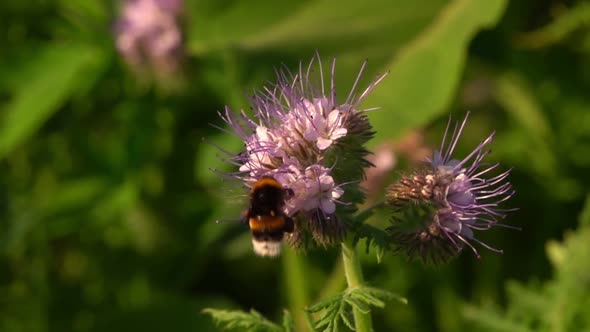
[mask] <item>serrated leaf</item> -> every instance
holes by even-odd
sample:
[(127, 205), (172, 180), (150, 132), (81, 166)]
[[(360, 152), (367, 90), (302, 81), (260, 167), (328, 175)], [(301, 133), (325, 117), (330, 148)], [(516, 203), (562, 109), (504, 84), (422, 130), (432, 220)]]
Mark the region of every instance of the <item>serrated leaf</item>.
[(280, 332), (284, 331), (282, 327), (272, 322), (267, 320), (259, 313), (253, 309), (248, 313), (241, 311), (232, 311), (207, 308), (202, 311), (203, 313), (211, 315), (215, 321), (221, 328), (228, 329), (238, 329), (242, 331), (244, 330), (272, 332)]
[[(314, 312), (320, 312), (323, 310), (322, 316), (318, 319), (314, 325), (314, 329), (318, 330), (327, 331), (337, 331), (338, 325), (339, 315), (344, 309), (343, 293), (341, 293), (321, 302), (321, 306), (317, 307), (322, 309)], [(310, 310), (306, 310), (307, 312), (311, 312)]]
[(362, 224), (357, 231), (354, 238), (353, 245), (355, 245), (361, 239), (366, 239), (366, 252), (369, 253), (371, 247), (375, 247), (381, 249), (383, 253), (390, 245), (388, 238), (388, 234), (384, 230), (368, 224)]
[(77, 88), (77, 83), (81, 73), (94, 63), (98, 54), (95, 48), (80, 44), (55, 44), (47, 47), (28, 63), (21, 71), (29, 77), (16, 80), (24, 83), (16, 86), (10, 101), (4, 108), (4, 114), (0, 131), (0, 159), (32, 135), (50, 118)]
[(292, 332), (294, 328), (294, 321), (292, 316), (288, 310), (284, 310), (283, 313), (283, 320), (282, 324), (286, 332)]
[(351, 307), (355, 308), (364, 313), (370, 313), (370, 306), (374, 306), (382, 308), (385, 306), (385, 302), (390, 300), (395, 299), (403, 303), (408, 303), (405, 299), (397, 295), (387, 291), (372, 287), (361, 287), (348, 289), (341, 293), (321, 302), (320, 305), (315, 305), (314, 311), (309, 308), (305, 310), (309, 312), (322, 312), (322, 316), (318, 319), (314, 325), (316, 329), (323, 329), (326, 331), (338, 331), (338, 325), (344, 325), (352, 329), (354, 324), (350, 317), (351, 313)]
[(353, 292), (351, 292), (350, 296), (369, 305), (372, 305), (381, 308), (385, 307), (385, 303), (376, 297), (362, 289), (358, 289)]
[(545, 311), (547, 307), (551, 305), (544, 296), (535, 290), (529, 289), (520, 284), (515, 282), (509, 281), (506, 286), (507, 293), (516, 303), (517, 301), (519, 306), (525, 307), (529, 310), (533, 311), (537, 313), (541, 313)]
[(489, 314), (490, 310), (477, 309), (469, 307), (466, 308), (466, 316), (485, 326), (504, 331), (587, 331), (590, 327), (590, 289), (588, 281), (588, 272), (590, 268), (590, 247), (588, 239), (590, 238), (590, 227), (581, 227), (575, 232), (569, 232), (565, 234), (564, 241), (560, 243), (552, 242), (553, 250), (558, 250), (560, 253), (553, 253), (560, 263), (554, 265), (554, 276), (542, 285), (533, 284), (525, 285), (515, 282), (508, 282), (507, 287), (509, 303), (505, 313)]
[(325, 319), (328, 323), (327, 324), (328, 327), (334, 327), (337, 320), (338, 320), (338, 316), (341, 309), (339, 308), (341, 307), (343, 302), (341, 300), (340, 303), (337, 303), (329, 307), (324, 313), (321, 319)]
[(381, 202), (363, 210), (357, 213), (354, 218), (354, 221), (358, 223), (363, 223), (373, 215), (375, 210), (384, 208), (387, 205), (383, 202)]
[(370, 309), (368, 305), (358, 299), (353, 297), (348, 296), (343, 299), (347, 302), (347, 303), (364, 313), (369, 313), (370, 311)]
[(307, 326), (310, 330), (312, 332), (317, 332), (317, 330), (313, 321), (313, 319), (312, 315), (308, 312), (304, 310), (304, 314), (307, 322)]
[(391, 69), (391, 74), (367, 99), (368, 104), (381, 106), (381, 110), (369, 113), (374, 129), (377, 133), (375, 144), (385, 138), (402, 136), (407, 130), (426, 124), (443, 111), (451, 102), (466, 60), (466, 50), (470, 41), (479, 30), (493, 26), (497, 22), (505, 8), (507, 1), (501, 0), (480, 1), (476, 0), (455, 0), (446, 7), (432, 24), (410, 43), (406, 45), (396, 54), (387, 67)]
[(335, 319), (333, 323), (332, 329), (331, 331), (335, 332), (339, 332), (343, 330), (341, 327), (341, 321), (339, 319)]
[(332, 324), (332, 320), (330, 317), (326, 316), (325, 316), (321, 318), (316, 322), (315, 327), (317, 329), (322, 329), (322, 328), (330, 326), (331, 322)]
[(341, 292), (340, 294), (338, 294), (323, 300), (313, 305), (306, 308), (305, 310), (309, 312), (317, 312), (327, 308), (330, 306), (335, 304), (341, 300), (342, 296)]
[(528, 332), (532, 331), (525, 326), (511, 322), (500, 315), (499, 315), (488, 310), (484, 310), (471, 306), (467, 306), (463, 308), (463, 313), (466, 318), (477, 321), (483, 325), (495, 331), (502, 332), (500, 331), (511, 332)]
[(376, 288), (372, 287), (362, 287), (364, 288), (366, 292), (370, 293), (386, 301), (396, 300), (404, 304), (408, 304), (407, 299), (401, 296), (386, 290)]
[(341, 319), (348, 328), (354, 331), (355, 330), (354, 324), (351, 319), (350, 320), (349, 313), (346, 311), (341, 311), (339, 314), (339, 315)]

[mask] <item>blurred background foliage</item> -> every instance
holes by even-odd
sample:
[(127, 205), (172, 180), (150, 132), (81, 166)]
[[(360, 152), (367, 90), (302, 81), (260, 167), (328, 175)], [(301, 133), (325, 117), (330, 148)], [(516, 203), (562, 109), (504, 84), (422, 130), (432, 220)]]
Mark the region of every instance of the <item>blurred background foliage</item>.
[[(214, 220), (236, 218), (244, 206), (244, 190), (226, 183), (211, 169), (232, 170), (218, 159), (216, 145), (238, 152), (242, 142), (209, 124), (222, 125), (217, 113), (227, 104), (235, 110), (248, 107), (246, 95), (273, 78), (273, 70), (283, 64), (295, 68), (318, 51), (325, 60), (337, 57), (337, 80), (340, 95), (345, 95), (364, 59), (370, 59), (364, 84), (388, 69), (392, 73), (363, 105), (382, 108), (369, 114), (378, 133), (371, 146), (391, 148), (397, 164), (389, 177), (394, 178), (415, 161), (415, 152), (430, 149), (440, 140), (450, 111), (456, 119), (469, 110), (474, 112), (458, 151), (465, 154), (493, 129), (497, 132), (492, 159), (514, 169), (511, 179), (518, 193), (509, 205), (520, 208), (505, 221), (524, 230), (495, 229), (480, 236), (484, 241), (505, 250), (503, 256), (485, 251), (480, 261), (468, 252), (445, 266), (431, 267), (386, 253), (379, 264), (371, 252), (364, 257), (366, 281), (407, 297), (409, 304), (394, 303), (373, 312), (376, 331), (590, 331), (590, 196), (590, 6), (584, 1), (431, 0), (420, 2), (380, 0), (232, 1), (186, 0), (180, 16), (184, 44), (178, 71), (161, 75), (158, 67), (133, 69), (115, 48), (115, 24), (123, 3), (87, 0), (1, 0), (0, 5), (0, 197), (0, 331), (215, 331), (215, 325), (201, 310), (206, 307), (253, 309), (276, 321), (289, 308), (298, 330), (304, 329), (302, 308), (343, 289), (344, 280), (336, 249), (312, 251), (302, 255), (288, 251), (277, 261), (253, 256), (248, 231), (235, 223), (215, 224)], [(385, 218), (371, 221), (387, 226)]]

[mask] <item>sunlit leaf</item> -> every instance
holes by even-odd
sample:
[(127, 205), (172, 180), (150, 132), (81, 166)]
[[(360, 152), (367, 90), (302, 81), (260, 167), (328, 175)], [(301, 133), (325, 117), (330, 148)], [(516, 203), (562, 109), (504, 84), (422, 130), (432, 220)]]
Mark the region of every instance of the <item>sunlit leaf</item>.
[[(309, 45), (313, 48), (321, 50), (329, 45), (335, 47), (339, 45), (348, 47), (351, 43), (366, 44), (368, 40), (383, 40), (386, 36), (388, 40), (398, 42), (407, 38), (420, 29), (439, 9), (444, 2), (440, 1), (430, 1), (419, 7), (404, 1), (371, 0), (362, 2), (350, 0), (338, 1), (330, 0), (278, 3), (266, 0), (245, 3), (237, 2), (223, 10), (207, 8), (197, 9), (195, 15), (202, 19), (195, 19), (191, 31), (189, 49), (197, 55), (215, 50), (235, 47), (250, 50), (256, 50), (272, 48), (291, 48), (295, 45)], [(260, 19), (252, 20), (251, 16), (254, 11)], [(240, 29), (234, 29), (236, 22), (240, 22)]]
[(411, 128), (426, 124), (443, 111), (452, 100), (464, 67), (467, 47), (474, 35), (482, 29), (492, 27), (499, 19), (506, 5), (506, 0), (479, 1), (473, 0), (454, 0), (442, 11), (431, 25), (416, 38), (397, 52), (387, 67), (391, 69), (391, 74), (369, 97), (367, 103), (381, 106), (380, 110), (370, 113), (372, 123), (377, 133), (375, 143), (386, 137), (399, 137)]

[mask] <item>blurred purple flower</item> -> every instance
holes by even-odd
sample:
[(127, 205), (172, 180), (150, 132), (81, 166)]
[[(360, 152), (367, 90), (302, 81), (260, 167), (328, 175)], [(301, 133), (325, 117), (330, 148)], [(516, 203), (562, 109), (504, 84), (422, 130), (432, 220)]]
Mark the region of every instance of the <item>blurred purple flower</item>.
[[(474, 237), (474, 231), (490, 229), (495, 226), (507, 226), (497, 222), (504, 218), (509, 210), (501, 208), (500, 205), (514, 195), (514, 190), (507, 180), (510, 170), (503, 172), (496, 176), (488, 177), (491, 172), (497, 168), (499, 164), (487, 164), (482, 161), (491, 151), (488, 147), (493, 142), (494, 132), (477, 146), (468, 156), (461, 160), (453, 159), (452, 155), (467, 121), (469, 112), (462, 122), (456, 124), (450, 137), (448, 137), (451, 124), (450, 118), (444, 134), (440, 149), (435, 151), (432, 157), (427, 160), (430, 165), (429, 169), (417, 172), (412, 177), (405, 177), (389, 188), (387, 195), (388, 203), (401, 208), (406, 202), (425, 203), (434, 211), (426, 219), (414, 234), (400, 234), (400, 228), (395, 226), (390, 228), (395, 238), (409, 246), (412, 238), (421, 240), (420, 249), (412, 248), (412, 252), (429, 255), (433, 258), (442, 258), (451, 251), (446, 246), (451, 245), (457, 253), (467, 244), (479, 258), (479, 253), (470, 242), (475, 242), (493, 251), (502, 252), (485, 244)], [(428, 245), (431, 240), (438, 245), (429, 250)], [(440, 250), (443, 252), (428, 252)]]
[[(237, 155), (227, 152), (229, 156), (226, 160), (239, 167), (239, 171), (230, 175), (250, 185), (265, 176), (272, 176), (293, 194), (286, 202), (284, 212), (296, 220), (295, 242), (299, 242), (302, 229), (308, 229), (318, 244), (331, 244), (344, 235), (344, 226), (336, 216), (337, 205), (344, 194), (344, 184), (362, 180), (354, 174), (347, 178), (335, 178), (335, 170), (349, 169), (350, 164), (362, 168), (366, 163), (363, 158), (367, 154), (362, 145), (373, 135), (365, 114), (367, 110), (359, 109), (360, 104), (385, 75), (378, 78), (356, 97), (355, 92), (357, 84), (364, 70), (366, 63), (362, 67), (348, 96), (343, 103), (337, 102), (334, 82), (335, 59), (332, 63), (329, 78), (329, 90), (326, 91), (324, 74), (320, 58), (316, 55), (307, 68), (300, 67), (298, 72), (294, 75), (284, 68), (277, 73), (277, 83), (256, 91), (251, 100), (254, 115), (250, 116), (243, 111), (237, 115), (227, 108), (221, 116), (231, 127), (234, 133), (245, 142), (245, 151)], [(337, 159), (345, 151), (357, 151), (356, 157)], [(319, 70), (319, 78), (313, 75), (316, 64)]]
[(182, 51), (182, 33), (178, 21), (183, 8), (183, 0), (124, 0), (121, 16), (116, 24), (116, 47), (125, 60), (136, 69), (150, 67), (154, 70), (167, 72), (174, 71), (177, 67)]

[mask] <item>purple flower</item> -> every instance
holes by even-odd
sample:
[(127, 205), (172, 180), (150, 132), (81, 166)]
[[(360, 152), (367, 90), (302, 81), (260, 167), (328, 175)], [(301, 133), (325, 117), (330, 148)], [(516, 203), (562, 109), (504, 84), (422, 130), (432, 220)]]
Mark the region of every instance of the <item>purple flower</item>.
[[(448, 137), (451, 124), (450, 119), (445, 132), (440, 149), (435, 151), (428, 161), (430, 168), (419, 171), (409, 177), (404, 177), (388, 189), (387, 199), (390, 204), (400, 208), (408, 202), (413, 202), (426, 207), (431, 211), (419, 224), (418, 229), (408, 232), (400, 232), (400, 227), (394, 226), (390, 228), (395, 239), (409, 246), (413, 240), (420, 239), (420, 249), (411, 250), (434, 259), (445, 258), (450, 251), (449, 246), (457, 253), (467, 244), (479, 258), (479, 254), (471, 242), (475, 242), (495, 252), (503, 252), (491, 247), (475, 238), (474, 231), (486, 230), (496, 226), (508, 226), (498, 223), (510, 211), (499, 206), (515, 194), (507, 179), (510, 169), (492, 177), (491, 172), (498, 168), (499, 164), (487, 164), (482, 161), (491, 151), (488, 146), (493, 142), (494, 132), (480, 143), (471, 153), (461, 160), (451, 157), (454, 151), (468, 118), (469, 112), (462, 122), (456, 124), (450, 137)], [(430, 243), (438, 244), (429, 248)]]
[[(351, 182), (360, 181), (363, 173), (348, 172), (342, 171), (353, 168), (361, 169), (368, 163), (363, 159), (367, 153), (362, 146), (373, 134), (365, 114), (367, 110), (359, 108), (360, 104), (385, 75), (378, 78), (355, 98), (356, 86), (364, 69), (364, 64), (346, 100), (339, 102), (336, 98), (334, 79), (335, 69), (335, 59), (331, 64), (327, 88), (320, 58), (316, 56), (307, 67), (301, 66), (295, 75), (284, 68), (277, 72), (277, 82), (258, 91), (251, 97), (253, 116), (241, 111), (238, 115), (227, 108), (221, 117), (245, 143), (245, 150), (237, 156), (227, 152), (226, 160), (236, 165), (240, 171), (229, 174), (250, 186), (263, 177), (271, 176), (292, 193), (285, 203), (285, 213), (295, 220), (295, 231), (292, 237), (294, 242), (299, 242), (308, 229), (317, 244), (331, 244), (343, 237), (345, 225), (337, 217), (337, 207), (347, 191), (352, 190)], [(355, 157), (338, 159), (344, 151), (356, 151)], [(313, 70), (317, 65), (318, 73)]]
[(137, 69), (148, 66), (152, 66), (155, 70), (170, 71), (175, 70), (180, 57), (182, 46), (182, 35), (178, 21), (183, 5), (183, 0), (125, 0), (121, 15), (116, 25), (116, 47), (126, 61), (133, 67)]

